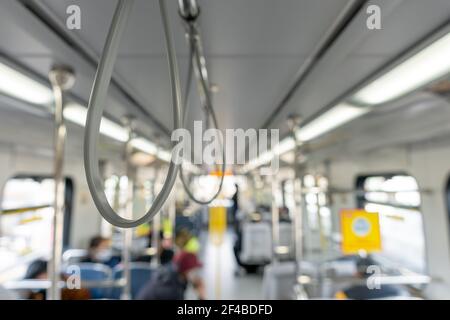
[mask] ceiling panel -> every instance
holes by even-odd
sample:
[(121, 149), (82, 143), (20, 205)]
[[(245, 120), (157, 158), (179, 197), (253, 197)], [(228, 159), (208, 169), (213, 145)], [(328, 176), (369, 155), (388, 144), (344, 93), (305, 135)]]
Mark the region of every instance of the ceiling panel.
[[(283, 0), (279, 1), (267, 0), (209, 0), (200, 2), (202, 12), (200, 22), (205, 51), (212, 82), (218, 84), (221, 89), (215, 98), (222, 128), (258, 128), (273, 107), (275, 97), (294, 75), (296, 70), (338, 14), (347, 0), (322, 0), (316, 1)], [(172, 127), (172, 120), (166, 62), (164, 58), (163, 37), (158, 7), (155, 1), (145, 1), (141, 0), (136, 2), (132, 15), (132, 20), (124, 37), (116, 67), (117, 73), (141, 95), (151, 106), (150, 112), (168, 127)], [(84, 0), (76, 2), (81, 6), (83, 17), (82, 29), (77, 32), (81, 39), (96, 52), (100, 52), (104, 41), (116, 1), (105, 0), (95, 1)], [(168, 3), (178, 53), (182, 61), (182, 69), (186, 70), (186, 58), (188, 53), (183, 28), (177, 13), (176, 0)], [(44, 2), (62, 19), (68, 4), (74, 1), (46, 0)], [(198, 114), (190, 117), (200, 118)]]
[(438, 27), (449, 21), (450, 13), (450, 1), (438, 0), (425, 1), (419, 0), (377, 0), (369, 3), (380, 5), (382, 14), (382, 30), (369, 30), (366, 26), (367, 15), (363, 12), (353, 20), (344, 33), (323, 57), (298, 89), (283, 111), (278, 114), (275, 121), (272, 125), (276, 127), (281, 127), (290, 113), (299, 113), (305, 118), (311, 117), (326, 107), (342, 94), (352, 88), (429, 34)]
[[(220, 90), (213, 98), (217, 106), (221, 128), (259, 128), (271, 114), (279, 100), (287, 90), (297, 71), (325, 32), (334, 21), (348, 0), (199, 0), (202, 10), (200, 25), (211, 81), (219, 86)], [(383, 30), (371, 31), (366, 28), (366, 15), (361, 12), (310, 73), (283, 111), (276, 115), (273, 127), (285, 128), (286, 115), (295, 112), (307, 118), (325, 107), (332, 101), (450, 18), (450, 2), (446, 0), (377, 0), (368, 2), (381, 5)], [(157, 0), (136, 0), (130, 23), (123, 39), (116, 67), (117, 76), (143, 99), (144, 107), (167, 128), (172, 128), (172, 112), (161, 22)], [(84, 100), (88, 100), (95, 68), (36, 19), (14, 0), (4, 0), (0, 5), (0, 49), (44, 76), (54, 62), (73, 63), (79, 76), (74, 92)], [(85, 46), (98, 55), (102, 49), (117, 0), (41, 0), (60, 22), (65, 21), (67, 5), (78, 4), (82, 11), (82, 30), (70, 32)], [(177, 52), (180, 59), (181, 78), (184, 87), (188, 52), (175, 0), (168, 2), (172, 29), (174, 33)], [(112, 90), (107, 107), (109, 112), (117, 117), (124, 115), (132, 107), (117, 91)], [(189, 121), (203, 118), (195, 97)], [(139, 128), (144, 131), (153, 126), (147, 121), (140, 121)]]

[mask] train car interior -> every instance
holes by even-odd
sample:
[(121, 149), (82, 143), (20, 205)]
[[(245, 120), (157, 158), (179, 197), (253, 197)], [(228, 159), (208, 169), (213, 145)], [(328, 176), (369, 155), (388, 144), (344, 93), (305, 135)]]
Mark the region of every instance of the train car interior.
[(450, 0), (0, 0), (0, 300), (450, 300)]

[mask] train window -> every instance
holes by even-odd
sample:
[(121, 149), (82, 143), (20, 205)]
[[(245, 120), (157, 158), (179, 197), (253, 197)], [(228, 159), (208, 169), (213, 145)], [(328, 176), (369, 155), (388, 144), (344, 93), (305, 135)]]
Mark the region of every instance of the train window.
[(357, 178), (357, 199), (359, 206), (371, 212), (378, 212), (380, 216), (380, 222), (383, 252), (378, 256), (389, 259), (389, 261), (407, 268), (413, 271), (423, 273), (426, 271), (425, 255), (425, 243), (422, 214), (420, 210), (421, 200), (420, 194), (417, 182), (414, 177), (402, 174), (391, 174), (387, 175), (365, 176)]
[(328, 188), (328, 180), (322, 176), (306, 175), (303, 179), (303, 183), (305, 190), (305, 198), (308, 226), (312, 230), (320, 230), (325, 235), (330, 237), (332, 230), (331, 212), (329, 207), (328, 200), (326, 193)]
[[(7, 181), (3, 189), (1, 206), (0, 227), (0, 270), (4, 270), (25, 263), (30, 259), (40, 258), (38, 257), (48, 258), (51, 252), (53, 215), (54, 191), (54, 180), (49, 177), (40, 177), (18, 176)], [(66, 178), (65, 189), (65, 207), (64, 246), (68, 246), (73, 190), (73, 184), (71, 179)]]

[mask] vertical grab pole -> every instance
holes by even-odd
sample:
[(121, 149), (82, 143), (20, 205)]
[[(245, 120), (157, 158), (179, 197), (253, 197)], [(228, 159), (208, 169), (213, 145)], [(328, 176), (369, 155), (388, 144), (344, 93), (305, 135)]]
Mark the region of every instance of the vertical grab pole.
[(173, 250), (175, 247), (175, 232), (176, 212), (176, 194), (174, 191), (170, 199), (169, 206), (169, 218), (171, 229), (171, 241), (170, 243)]
[[(133, 217), (134, 182), (135, 170), (131, 162), (131, 157), (133, 149), (131, 142), (134, 137), (133, 130), (133, 122), (134, 120), (130, 115), (124, 119), (124, 124), (128, 129), (129, 135), (125, 147), (126, 175), (128, 179), (127, 188), (127, 199), (124, 213), (125, 219), (132, 219)], [(125, 228), (127, 229), (122, 229), (123, 235), (122, 261), (123, 271), (122, 277), (124, 280), (124, 285), (121, 296), (122, 300), (131, 300), (131, 275), (130, 268), (133, 233), (134, 228)]]
[[(162, 213), (161, 215), (161, 210), (163, 210), (164, 206), (154, 217), (152, 221), (151, 230), (152, 234), (151, 243), (151, 248), (154, 250), (153, 255), (151, 258), (150, 267), (157, 268), (160, 264), (159, 253), (160, 241), (161, 219)], [(164, 168), (160, 165), (156, 167), (153, 188), (154, 193), (160, 176), (159, 172)], [(169, 193), (167, 200), (169, 200), (171, 196)]]
[(293, 190), (294, 194), (294, 205), (295, 211), (293, 217), (294, 222), (295, 256), (295, 274), (294, 295), (296, 299), (308, 299), (304, 288), (302, 278), (302, 268), (301, 264), (303, 259), (303, 221), (302, 181), (304, 173), (303, 165), (301, 162), (301, 141), (297, 140), (296, 132), (301, 122), (299, 115), (290, 115), (288, 119), (288, 124), (290, 128), (292, 137), (295, 142), (295, 159), (293, 164), (295, 173)]
[(159, 258), (160, 237), (161, 223), (161, 211), (159, 211), (154, 217), (152, 221), (152, 245), (151, 245), (154, 250), (154, 254), (151, 260), (151, 266), (155, 268), (159, 266), (160, 263)]
[[(295, 170), (294, 190), (295, 208), (294, 218), (295, 242), (295, 262), (296, 270), (295, 274), (296, 278), (294, 290), (295, 295), (296, 299), (308, 299), (304, 289), (302, 278), (302, 268), (301, 264), (303, 259), (303, 214), (302, 187), (302, 180), (303, 174), (302, 170), (301, 165), (297, 164)], [(297, 143), (295, 152), (296, 156), (296, 159), (298, 159), (300, 155), (300, 146), (298, 142)]]
[(277, 251), (279, 244), (279, 214), (278, 207), (276, 203), (276, 194), (278, 189), (278, 182), (277, 180), (274, 176), (271, 183), (272, 201), (272, 206), (271, 210), (272, 218), (272, 242), (273, 260), (276, 264), (278, 261), (278, 253), (277, 255), (278, 249)]
[(48, 300), (61, 300), (61, 293), (59, 284), (61, 271), (61, 259), (63, 251), (64, 212), (64, 191), (65, 183), (63, 175), (64, 151), (66, 136), (66, 128), (63, 115), (64, 107), (64, 97), (63, 92), (70, 89), (73, 85), (75, 81), (74, 71), (69, 66), (54, 66), (49, 73), (49, 79), (51, 83), (54, 95), (55, 102), (54, 119), (55, 126), (54, 131), (54, 212), (53, 220), (52, 251), (50, 262), (48, 266), (48, 273), (51, 281), (51, 285), (48, 291)]
[(327, 240), (324, 232), (324, 228), (323, 221), (321, 213), (321, 206), (319, 202), (320, 198), (320, 194), (321, 192), (319, 184), (319, 180), (317, 176), (314, 177), (315, 181), (316, 190), (315, 197), (316, 198), (317, 214), (318, 219), (319, 231), (320, 241), (322, 256), (324, 256), (327, 248)]

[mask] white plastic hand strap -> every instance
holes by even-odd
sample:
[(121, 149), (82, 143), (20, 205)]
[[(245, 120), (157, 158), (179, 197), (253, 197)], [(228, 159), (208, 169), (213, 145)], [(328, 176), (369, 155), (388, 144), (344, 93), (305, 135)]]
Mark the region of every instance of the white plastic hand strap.
[[(139, 219), (131, 220), (120, 217), (110, 206), (104, 192), (104, 183), (99, 173), (97, 144), (101, 119), (113, 70), (119, 47), (120, 41), (132, 8), (133, 0), (119, 0), (106, 41), (96, 75), (89, 103), (84, 141), (84, 160), (87, 182), (95, 204), (101, 215), (110, 223), (118, 227), (131, 228), (151, 220), (159, 211), (167, 199), (172, 189), (176, 179), (180, 163), (173, 158), (177, 154), (172, 154), (172, 159), (170, 163), (167, 176), (163, 186), (147, 213)], [(158, 0), (164, 29), (171, 84), (174, 124), (175, 129), (182, 128), (181, 96), (179, 76), (177, 62), (165, 5), (165, 0)]]

